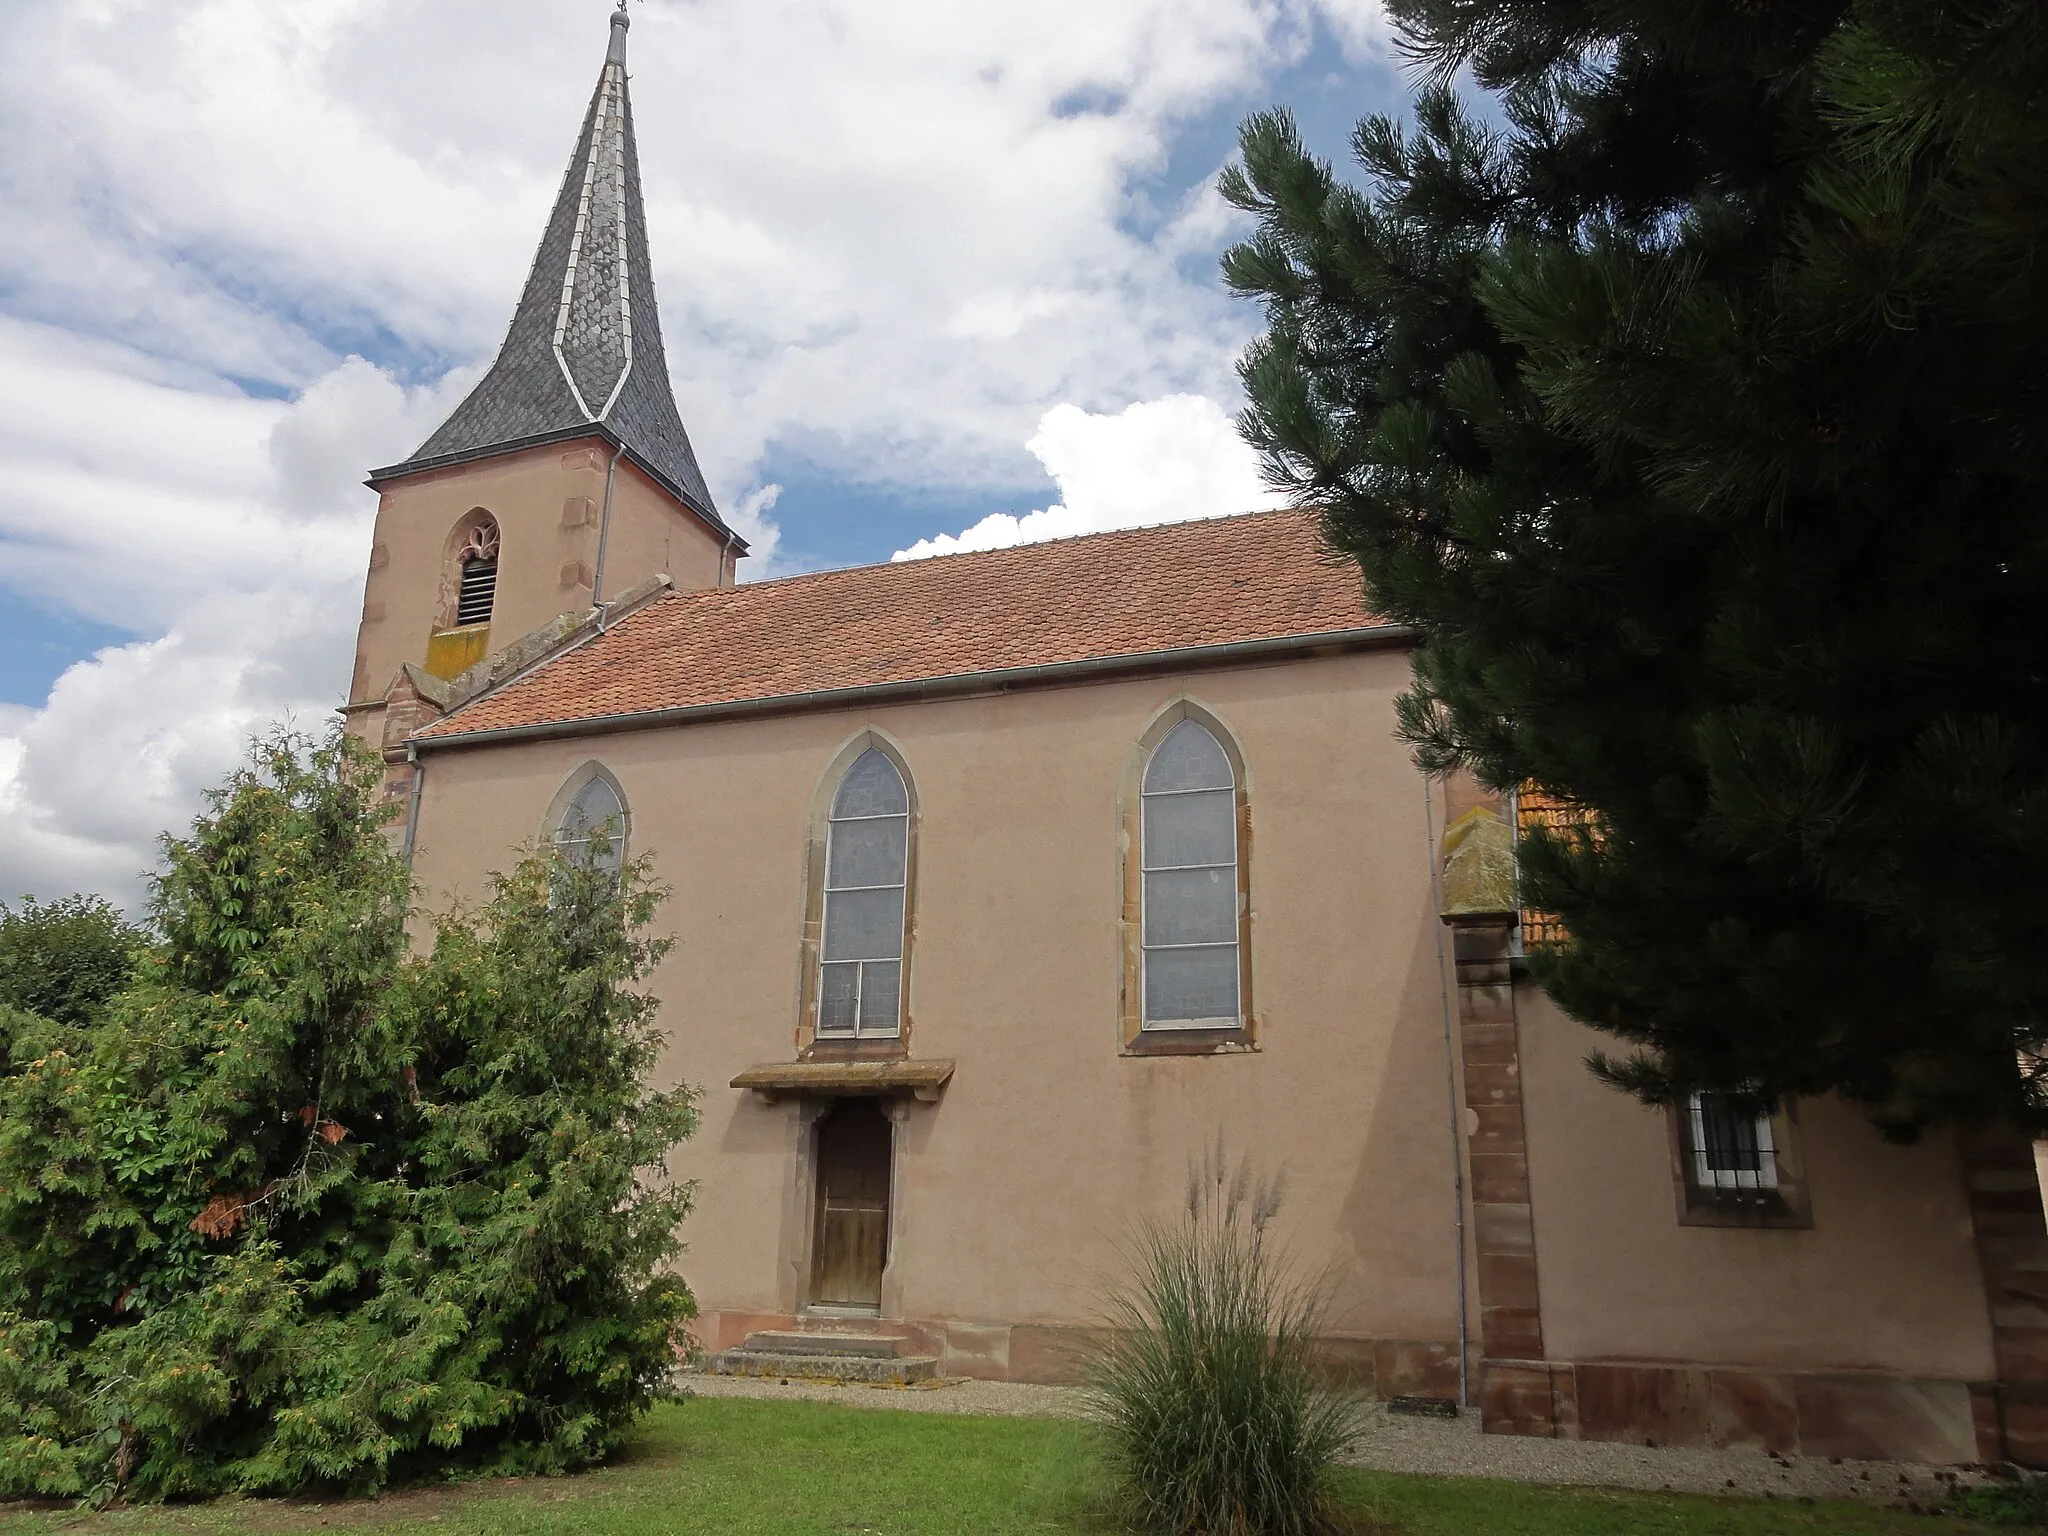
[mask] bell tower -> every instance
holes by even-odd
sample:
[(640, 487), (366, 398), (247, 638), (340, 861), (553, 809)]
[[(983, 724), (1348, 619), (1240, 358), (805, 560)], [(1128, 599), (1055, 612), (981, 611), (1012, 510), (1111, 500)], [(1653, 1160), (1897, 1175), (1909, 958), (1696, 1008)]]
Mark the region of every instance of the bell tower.
[(409, 781), (404, 739), (411, 731), (662, 585), (690, 588), (729, 584), (746, 544), (720, 519), (671, 392), (655, 300), (625, 61), (628, 18), (621, 0), (595, 91), (505, 340), (485, 377), (410, 458), (368, 476), (380, 496), (347, 715), (350, 730), (385, 752), (394, 794)]

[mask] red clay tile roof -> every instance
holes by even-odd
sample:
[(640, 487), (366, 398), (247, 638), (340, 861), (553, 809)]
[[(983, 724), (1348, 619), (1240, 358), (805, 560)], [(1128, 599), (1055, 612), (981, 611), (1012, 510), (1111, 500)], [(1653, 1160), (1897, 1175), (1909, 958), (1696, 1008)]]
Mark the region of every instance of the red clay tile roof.
[(1112, 532), (983, 552), (829, 571), (728, 588), (671, 592), (606, 632), (418, 733), (423, 740), (506, 728), (557, 724), (675, 708), (766, 700), (821, 691), (1355, 629), (1383, 623), (1366, 609), (1356, 566), (1334, 562), (1320, 544), (1313, 513), (1282, 511)]

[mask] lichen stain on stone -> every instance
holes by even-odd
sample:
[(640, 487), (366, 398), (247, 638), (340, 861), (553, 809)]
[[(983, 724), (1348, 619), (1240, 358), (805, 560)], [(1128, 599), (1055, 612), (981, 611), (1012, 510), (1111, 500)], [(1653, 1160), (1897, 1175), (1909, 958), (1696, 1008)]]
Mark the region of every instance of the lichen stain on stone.
[(1517, 909), (1516, 874), (1512, 829), (1493, 808), (1483, 805), (1468, 810), (1450, 825), (1443, 838), (1442, 912), (1445, 916), (1510, 913)]

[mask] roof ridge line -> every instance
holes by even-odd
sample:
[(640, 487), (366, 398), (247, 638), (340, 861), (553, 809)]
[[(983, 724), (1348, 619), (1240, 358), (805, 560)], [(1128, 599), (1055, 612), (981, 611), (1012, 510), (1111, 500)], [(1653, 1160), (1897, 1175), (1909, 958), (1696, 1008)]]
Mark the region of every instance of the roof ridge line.
[(1246, 521), (1258, 517), (1313, 514), (1312, 508), (1283, 507), (1178, 519), (1034, 539), (984, 550), (961, 550), (903, 560), (883, 559), (740, 582), (728, 587), (681, 589), (670, 595), (685, 598), (792, 584), (870, 570), (909, 570), (957, 560), (990, 557), (1117, 536)]

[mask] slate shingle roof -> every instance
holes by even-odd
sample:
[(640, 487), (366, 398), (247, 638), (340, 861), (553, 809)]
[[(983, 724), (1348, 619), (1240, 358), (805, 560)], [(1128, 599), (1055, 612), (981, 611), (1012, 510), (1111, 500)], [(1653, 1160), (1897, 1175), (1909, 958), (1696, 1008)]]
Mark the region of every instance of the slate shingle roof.
[(723, 529), (672, 395), (655, 300), (624, 54), (626, 16), (613, 16), (612, 44), (505, 342), (488, 372), (445, 422), (405, 462), (372, 472), (372, 485), (406, 473), (460, 462), (536, 442), (590, 434), (594, 426), (708, 521)]
[(1382, 626), (1365, 604), (1357, 567), (1332, 560), (1320, 542), (1313, 513), (1283, 511), (1115, 532), (986, 552), (824, 572), (735, 587), (670, 593), (584, 644), (419, 733), (424, 741), (474, 732), (599, 720), (652, 711), (777, 699), (829, 690), (934, 679)]

